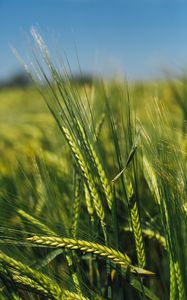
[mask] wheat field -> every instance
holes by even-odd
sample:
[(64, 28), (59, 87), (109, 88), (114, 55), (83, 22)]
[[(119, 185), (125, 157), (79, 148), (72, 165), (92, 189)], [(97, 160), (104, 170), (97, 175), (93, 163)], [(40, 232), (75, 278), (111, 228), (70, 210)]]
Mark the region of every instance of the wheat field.
[(33, 35), (35, 46), (33, 56), (37, 72), (28, 71), (34, 82), (33, 86), (25, 89), (4, 90), (0, 91), (0, 228), (1, 235), (0, 244), (0, 299), (153, 299), (185, 300), (187, 293), (187, 127), (186, 77), (176, 79), (168, 78), (160, 82), (128, 82), (117, 79), (109, 80), (97, 80), (84, 84), (71, 81), (71, 68), (67, 65), (56, 66), (40, 35), (34, 30)]

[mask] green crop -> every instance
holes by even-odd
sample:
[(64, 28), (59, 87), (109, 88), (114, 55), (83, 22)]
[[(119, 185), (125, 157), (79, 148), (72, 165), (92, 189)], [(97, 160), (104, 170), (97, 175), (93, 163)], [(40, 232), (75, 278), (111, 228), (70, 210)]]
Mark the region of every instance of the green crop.
[[(104, 81), (96, 80), (89, 84), (84, 85), (71, 81), (71, 69), (63, 63), (56, 67), (42, 38), (35, 29), (31, 29), (34, 40), (33, 57), (36, 75), (27, 69), (34, 82), (34, 86), (22, 91), (18, 89), (0, 92), (0, 127), (0, 222), (0, 269), (1, 299), (155, 299), (185, 300), (187, 292), (187, 153), (185, 89), (174, 80), (168, 80), (158, 83), (128, 83), (117, 80)], [(187, 80), (180, 78), (184, 88)]]

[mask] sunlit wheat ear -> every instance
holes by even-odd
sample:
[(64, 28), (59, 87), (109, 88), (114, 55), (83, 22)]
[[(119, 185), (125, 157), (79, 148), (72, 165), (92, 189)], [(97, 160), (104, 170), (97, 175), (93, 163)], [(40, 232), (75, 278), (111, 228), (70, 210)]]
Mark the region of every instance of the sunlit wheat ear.
[(80, 211), (80, 200), (81, 194), (80, 196), (81, 184), (81, 180), (75, 173), (74, 186), (74, 195), (73, 212), (72, 223), (72, 227), (71, 229), (73, 238), (76, 238), (77, 234), (78, 227), (78, 223)]
[(102, 222), (104, 222), (105, 217), (105, 213), (101, 202), (100, 197), (95, 187), (95, 185), (91, 175), (89, 172), (89, 171), (82, 155), (73, 138), (71, 135), (71, 134), (67, 128), (63, 127), (63, 131), (66, 138), (71, 149), (73, 153), (77, 163), (79, 167), (81, 172), (87, 183), (87, 186), (90, 192), (91, 196), (93, 200), (95, 210), (97, 215), (101, 221)]
[(106, 198), (108, 205), (111, 211), (113, 198), (112, 194), (112, 190), (106, 175), (102, 165), (100, 162), (98, 157), (92, 145), (91, 144), (91, 149), (94, 160), (97, 167), (98, 172), (101, 182)]
[(157, 241), (160, 246), (166, 250), (166, 242), (165, 237), (158, 232), (152, 230), (147, 228), (142, 228), (142, 232), (144, 236), (151, 240), (153, 240)]
[(84, 186), (85, 198), (88, 214), (89, 214), (92, 219), (94, 214), (93, 202), (88, 189), (85, 183)]
[[(49, 227), (42, 223), (38, 220), (30, 215), (24, 211), (20, 209), (17, 211), (21, 218), (25, 219), (28, 222), (33, 225), (37, 228), (42, 232), (49, 235), (56, 235), (56, 233), (49, 228)], [(78, 277), (75, 271), (74, 273), (73, 271), (72, 275), (73, 281), (79, 293), (79, 282)], [(65, 254), (65, 259), (66, 257), (67, 263), (69, 268), (72, 269), (73, 263), (72, 258), (67, 254)], [(64, 252), (62, 250), (61, 253), (58, 253), (58, 255), (62, 253)]]
[(90, 242), (83, 240), (78, 240), (67, 238), (50, 237), (44, 236), (33, 236), (26, 239), (36, 245), (52, 247), (53, 248), (64, 248), (62, 247), (72, 250), (80, 250), (84, 252), (91, 253), (95, 254), (96, 255), (107, 259), (115, 263), (120, 265), (126, 269), (129, 268), (131, 272), (139, 274), (151, 275), (155, 274), (154, 273), (132, 265), (131, 263), (131, 259), (125, 254), (119, 251), (97, 243)]
[(184, 284), (183, 280), (180, 266), (177, 260), (175, 263), (174, 261), (174, 267), (176, 282), (178, 293), (179, 300), (184, 300), (185, 298), (185, 291)]
[(141, 226), (139, 213), (138, 208), (133, 190), (132, 184), (129, 182), (127, 185), (127, 189), (128, 199), (130, 214), (132, 229), (134, 236), (136, 248), (138, 263), (139, 266), (143, 268), (145, 267), (146, 262), (144, 246), (143, 238), (142, 234), (142, 230)]
[(97, 171), (99, 179), (103, 188), (104, 193), (109, 207), (111, 210), (112, 204), (112, 190), (103, 167), (95, 150), (92, 144), (88, 142), (84, 131), (82, 127), (78, 121), (78, 126), (82, 135), (83, 140), (89, 154), (90, 158), (90, 159), (93, 163), (93, 164)]
[(6, 264), (13, 269), (18, 271), (20, 275), (28, 277), (32, 280), (36, 282), (38, 284), (45, 290), (49, 291), (50, 294), (56, 298), (61, 292), (60, 288), (49, 278), (45, 275), (35, 270), (33, 270), (29, 267), (18, 261), (8, 256), (1, 252), (0, 253), (0, 260), (1, 262)]
[[(44, 295), (47, 294), (49, 295), (49, 298), (56, 299), (71, 299), (84, 300), (88, 299), (88, 298), (81, 296), (73, 292), (71, 292), (65, 289), (61, 289), (52, 279), (42, 273), (32, 269), (26, 265), (8, 256), (1, 252), (0, 253), (0, 262), (6, 265), (7, 265), (8, 268), (12, 269), (13, 274), (15, 282), (20, 284), (24, 286), (31, 287), (31, 289), (35, 289), (35, 290), (43, 293)], [(0, 270), (1, 272), (1, 267)]]
[(177, 289), (176, 282), (176, 277), (174, 268), (171, 256), (170, 258), (170, 300), (175, 300), (176, 298)]
[(64, 247), (73, 250), (79, 249), (86, 252), (91, 253), (93, 253), (102, 257), (105, 257), (109, 259), (126, 267), (131, 263), (130, 259), (126, 254), (122, 254), (122, 253), (118, 251), (99, 244), (98, 243), (94, 243), (82, 240), (78, 240), (66, 238), (44, 237), (46, 236), (33, 236), (33, 237), (26, 239), (28, 240), (35, 244), (40, 245), (45, 245), (51, 247), (58, 248)]
[[(153, 240), (157, 241), (157, 242), (160, 246), (161, 247), (165, 249), (165, 250), (167, 249), (166, 246), (166, 241), (165, 237), (158, 232), (155, 231), (147, 228), (142, 228), (142, 232), (145, 237), (151, 240)], [(129, 232), (133, 233), (133, 231), (131, 227), (125, 227), (124, 230), (125, 232)]]

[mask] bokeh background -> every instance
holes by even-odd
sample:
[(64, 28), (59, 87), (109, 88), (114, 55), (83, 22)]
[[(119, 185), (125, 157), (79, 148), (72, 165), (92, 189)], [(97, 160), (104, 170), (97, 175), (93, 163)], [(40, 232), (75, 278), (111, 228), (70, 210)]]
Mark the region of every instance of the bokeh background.
[(63, 55), (66, 53), (72, 69), (74, 73), (79, 73), (77, 61), (77, 52), (81, 65), (82, 71), (87, 74), (94, 74), (109, 77), (115, 74), (126, 75), (129, 80), (148, 80), (163, 77), (163, 73), (167, 70), (174, 72), (179, 72), (185, 69), (187, 64), (187, 38), (186, 34), (187, 22), (187, 2), (184, 0), (31, 0), (0, 0), (0, 81), (7, 80), (12, 76), (22, 71), (19, 63), (12, 53), (10, 47), (12, 46), (16, 48), (24, 59), (27, 59), (27, 55), (29, 51), (29, 45), (28, 38), (31, 26), (37, 26), (45, 39), (49, 47)]

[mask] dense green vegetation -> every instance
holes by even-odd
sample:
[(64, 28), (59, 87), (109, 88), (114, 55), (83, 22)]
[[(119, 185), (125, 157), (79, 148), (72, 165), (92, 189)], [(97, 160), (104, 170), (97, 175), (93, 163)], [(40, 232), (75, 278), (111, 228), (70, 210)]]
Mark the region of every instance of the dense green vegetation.
[(36, 63), (43, 85), (36, 83), (36, 87), (23, 89), (3, 90), (0, 94), (0, 215), (1, 226), (0, 259), (1, 299), (180, 299), (186, 299), (187, 287), (187, 196), (186, 157), (187, 145), (185, 121), (186, 117), (186, 85), (185, 78), (175, 81), (168, 80), (163, 82), (129, 84), (115, 80), (108, 82), (94, 82), (88, 85), (72, 83), (64, 67), (65, 79), (53, 64), (45, 47), (41, 48), (41, 41), (35, 31), (35, 37), (50, 72), (49, 80), (41, 64)]

